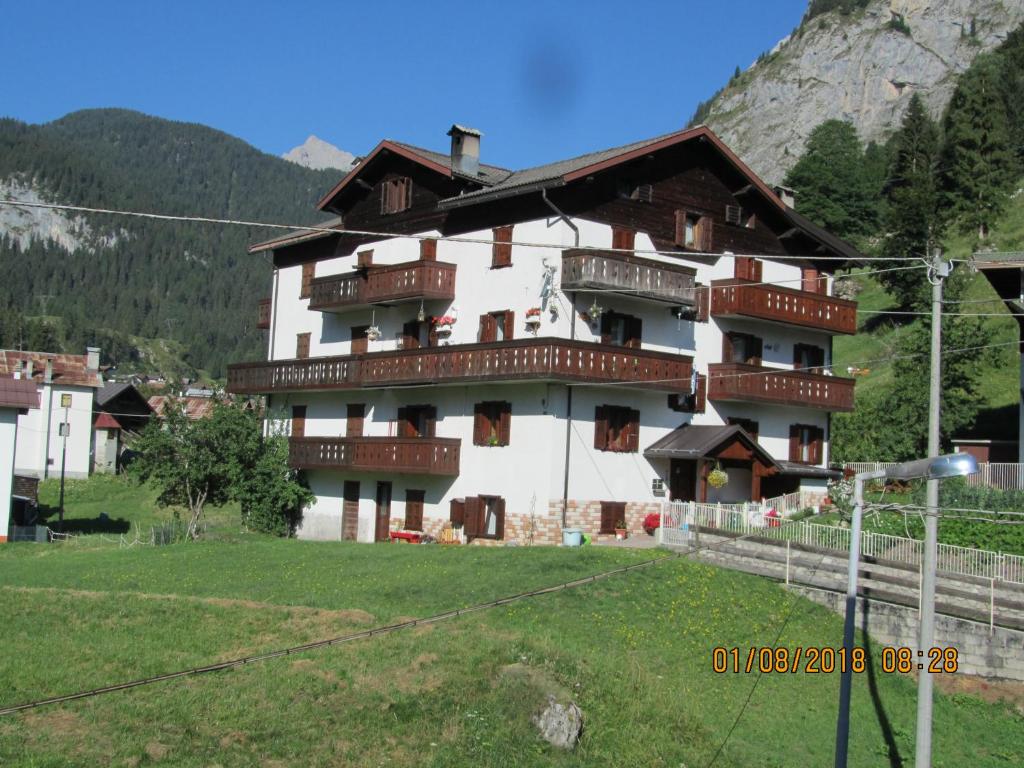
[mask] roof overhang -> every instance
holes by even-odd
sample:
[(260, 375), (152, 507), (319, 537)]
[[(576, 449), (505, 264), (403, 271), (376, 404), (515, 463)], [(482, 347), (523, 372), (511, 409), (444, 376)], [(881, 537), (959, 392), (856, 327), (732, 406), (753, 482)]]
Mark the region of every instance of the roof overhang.
[(764, 466), (778, 469), (779, 463), (739, 425), (715, 426), (706, 426), (682, 425), (648, 447), (644, 452), (644, 457), (648, 459), (715, 459), (729, 453), (728, 448), (738, 444), (742, 446)]

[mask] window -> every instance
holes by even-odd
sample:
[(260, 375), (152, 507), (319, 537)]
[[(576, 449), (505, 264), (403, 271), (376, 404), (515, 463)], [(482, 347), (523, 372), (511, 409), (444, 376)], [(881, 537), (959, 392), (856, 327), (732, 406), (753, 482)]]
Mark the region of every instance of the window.
[(653, 186), (650, 184), (640, 184), (625, 180), (620, 180), (617, 185), (618, 198), (650, 203), (653, 199)]
[(727, 424), (739, 426), (745, 430), (756, 443), (759, 433), (759, 424), (757, 421), (749, 419), (737, 417), (728, 417), (726, 420)]
[(311, 334), (309, 332), (297, 334), (296, 354), (296, 358), (301, 359), (307, 359), (310, 355), (310, 344)]
[(305, 427), (307, 406), (303, 405), (294, 405), (292, 408), (292, 418), (291, 437), (300, 438), (305, 436)]
[(595, 408), (595, 435), (594, 446), (597, 450), (616, 452), (637, 452), (639, 448), (639, 411), (621, 406), (602, 405)]
[(310, 298), (311, 294), (311, 285), (315, 275), (315, 262), (302, 264), (302, 269), (300, 295), (300, 299), (306, 298)]
[(417, 349), (422, 347), (431, 346), (429, 326), (426, 321), (421, 322), (415, 320), (404, 323), (401, 340), (401, 349)]
[(431, 405), (413, 405), (398, 408), (398, 437), (413, 438), (434, 437), (436, 428), (436, 407)]
[(474, 445), (491, 446), (506, 446), (510, 444), (511, 403), (502, 401), (477, 403), (474, 407), (474, 430), (473, 439)]
[(642, 326), (641, 318), (609, 311), (601, 314), (601, 343), (634, 348), (641, 348)]
[(346, 437), (359, 437), (363, 436), (365, 412), (365, 404), (347, 404), (346, 425)]
[(70, 408), (72, 405), (72, 395), (69, 393), (61, 394), (61, 398), (60, 403), (61, 407), (66, 408)]
[(617, 227), (612, 227), (612, 248), (617, 249), (634, 250), (635, 246), (635, 238), (636, 234), (635, 230), (628, 229)]
[(763, 342), (761, 338), (745, 333), (729, 332), (723, 335), (723, 362), (760, 366), (762, 362)]
[(703, 374), (696, 374), (691, 376), (691, 392), (687, 394), (668, 394), (668, 406), (672, 411), (687, 413), (704, 413), (706, 409), (707, 377)]
[(613, 534), (620, 523), (625, 523), (625, 502), (612, 502), (602, 501), (600, 504), (600, 534)]
[(819, 426), (794, 424), (790, 428), (790, 461), (807, 464), (820, 464), (823, 459), (823, 448), (824, 430)]
[(425, 496), (425, 491), (421, 490), (407, 489), (406, 494), (405, 516), (404, 527), (407, 530), (423, 531), (423, 511)]
[(493, 229), (493, 240), (495, 241), (492, 245), (492, 263), (491, 268), (500, 268), (507, 267), (512, 265), (512, 252), (513, 226), (509, 225)]
[(825, 349), (809, 344), (798, 343), (794, 345), (794, 369), (812, 369), (820, 373), (825, 363)]
[(710, 216), (682, 210), (676, 210), (675, 244), (682, 247), (700, 251), (709, 252), (712, 248), (712, 239), (713, 222)]
[(514, 333), (514, 313), (508, 310), (480, 315), (479, 342), (488, 343), (513, 339)]
[(381, 188), (381, 215), (394, 214), (409, 209), (412, 204), (412, 180), (408, 177), (397, 177), (383, 181)]
[[(500, 540), (504, 538), (505, 502), (501, 496), (488, 496), (466, 497), (463, 503), (462, 508), (464, 535), (468, 538), (488, 538)], [(452, 507), (453, 517), (453, 525), (456, 512), (454, 503)]]
[(750, 257), (735, 257), (734, 266), (734, 278), (756, 282), (762, 282), (762, 268), (763, 264), (760, 260)]
[(801, 270), (801, 289), (806, 292), (821, 294), (826, 294), (826, 281), (825, 277), (820, 275), (817, 269), (812, 267), (803, 267)]

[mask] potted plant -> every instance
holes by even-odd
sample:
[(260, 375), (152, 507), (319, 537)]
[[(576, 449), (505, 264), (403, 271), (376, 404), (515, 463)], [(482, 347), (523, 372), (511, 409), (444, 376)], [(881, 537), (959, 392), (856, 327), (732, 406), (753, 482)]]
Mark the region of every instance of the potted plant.
[(707, 482), (712, 488), (719, 489), (725, 486), (728, 482), (728, 474), (722, 469), (721, 464), (716, 462), (714, 469), (708, 474)]
[(448, 315), (432, 317), (432, 324), (435, 332), (439, 334), (450, 334), (452, 330), (452, 326), (456, 321), (454, 316)]
[(371, 325), (366, 329), (365, 334), (369, 341), (375, 341), (379, 339), (381, 335), (381, 331), (379, 327), (375, 325)]
[(620, 541), (625, 540), (628, 536), (628, 531), (625, 521), (620, 519), (615, 525), (615, 538)]
[(525, 321), (527, 330), (535, 334), (539, 328), (541, 323), (541, 309), (538, 307), (531, 307), (526, 312), (526, 319)]

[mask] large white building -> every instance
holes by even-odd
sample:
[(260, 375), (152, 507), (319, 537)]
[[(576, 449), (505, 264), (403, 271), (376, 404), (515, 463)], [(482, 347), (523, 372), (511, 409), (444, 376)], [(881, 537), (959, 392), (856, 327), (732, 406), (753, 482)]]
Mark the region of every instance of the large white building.
[[(305, 538), (383, 540), (395, 527), (436, 533), (449, 520), (470, 539), (555, 542), (564, 526), (607, 534), (622, 519), (633, 529), (665, 498), (732, 501), (770, 496), (804, 487), (823, 490), (828, 456), (829, 413), (853, 408), (853, 380), (831, 374), (831, 338), (856, 331), (855, 304), (831, 296), (827, 270), (858, 258), (857, 251), (796, 214), (780, 192), (768, 188), (706, 128), (701, 127), (524, 171), (511, 171), (479, 163), (480, 133), (453, 125), (450, 155), (384, 140), (324, 197), (319, 207), (338, 216), (328, 225), (343, 232), (306, 231), (253, 246), (274, 256), (272, 299), (261, 304), (261, 325), (269, 330), (268, 361), (230, 366), (228, 391), (267, 396), (268, 428), (288, 431), (292, 466), (303, 469), (316, 498), (297, 531)], [(706, 479), (716, 466), (726, 470), (729, 484), (717, 490)]]
[(103, 384), (99, 366), (99, 349), (89, 348), (86, 355), (75, 355), (13, 350), (0, 350), (0, 375), (34, 381), (39, 395), (39, 407), (19, 416), (15, 469), (16, 474), (39, 478), (59, 476), (63, 463), (65, 478), (87, 478), (92, 466), (94, 402), (96, 392)]
[(15, 457), (19, 417), (39, 407), (39, 397), (33, 382), (0, 376), (0, 542), (5, 542), (8, 537), (12, 500)]

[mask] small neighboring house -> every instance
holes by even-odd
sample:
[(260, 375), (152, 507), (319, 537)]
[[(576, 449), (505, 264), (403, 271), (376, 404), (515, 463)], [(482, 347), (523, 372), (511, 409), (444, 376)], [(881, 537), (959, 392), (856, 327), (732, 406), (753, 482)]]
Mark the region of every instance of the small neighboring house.
[(39, 408), (39, 395), (33, 382), (28, 380), (0, 377), (0, 542), (7, 541), (14, 486), (14, 472), (19, 420), (21, 416)]
[(32, 351), (0, 350), (0, 376), (34, 381), (39, 399), (39, 406), (18, 417), (18, 435), (14, 468), (17, 474), (41, 479), (60, 475), (63, 454), (66, 478), (88, 478), (92, 463), (94, 402), (96, 393), (104, 384), (99, 366), (100, 349), (89, 347), (85, 356)]
[(120, 471), (122, 454), (133, 437), (143, 430), (155, 414), (146, 399), (130, 382), (106, 383), (97, 393), (95, 400), (93, 429), (94, 435), (93, 472), (111, 473)]
[(956, 452), (970, 453), (981, 463), (1017, 463), (1019, 455), (1018, 427), (1019, 421), (1017, 403), (999, 408), (982, 411), (972, 427), (957, 434), (951, 440)]
[(210, 416), (217, 401), (211, 397), (187, 396), (177, 397), (154, 395), (149, 398), (148, 404), (152, 411), (157, 417), (162, 418), (170, 401), (175, 401), (183, 405), (187, 417), (194, 420), (205, 418)]

